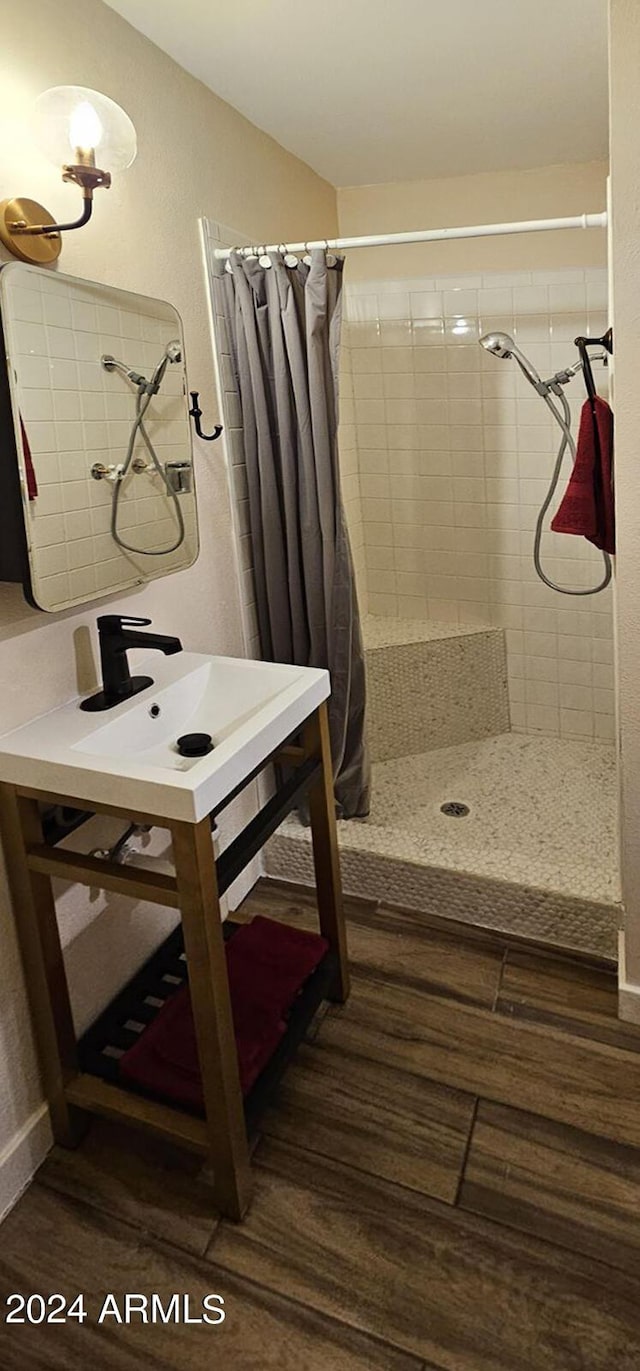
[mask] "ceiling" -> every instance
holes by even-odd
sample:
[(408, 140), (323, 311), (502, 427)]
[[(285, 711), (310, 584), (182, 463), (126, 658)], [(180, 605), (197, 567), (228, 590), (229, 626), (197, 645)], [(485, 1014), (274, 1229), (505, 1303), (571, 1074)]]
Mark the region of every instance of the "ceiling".
[(304, 6), (288, 0), (108, 0), (112, 8), (237, 109), (336, 186), (416, 179), (607, 158), (607, 0), (317, 0)]

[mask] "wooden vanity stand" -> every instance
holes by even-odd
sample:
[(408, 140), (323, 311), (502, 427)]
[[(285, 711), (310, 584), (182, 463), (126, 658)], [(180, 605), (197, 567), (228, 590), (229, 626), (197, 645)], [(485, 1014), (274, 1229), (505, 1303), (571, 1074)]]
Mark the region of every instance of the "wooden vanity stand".
[[(249, 1146), (232, 1019), (219, 899), (304, 793), (308, 791), (320, 931), (329, 943), (333, 969), (328, 998), (345, 1001), (349, 988), (326, 702), (306, 720), (300, 735), (301, 745), (284, 747), (260, 764), (276, 763), (283, 779), (267, 804), (215, 861), (210, 816), (196, 823), (168, 820), (161, 814), (137, 813), (64, 795), (4, 783), (0, 784), (0, 824), (43, 1085), (57, 1143), (75, 1147), (86, 1126), (86, 1115), (95, 1113), (145, 1129), (206, 1157), (213, 1170), (213, 1199), (218, 1212), (240, 1221), (252, 1195)], [(51, 884), (52, 876), (177, 909), (181, 917), (205, 1104), (204, 1119), (81, 1071)], [(41, 804), (61, 804), (169, 828), (172, 837), (175, 877), (121, 865), (44, 844), (40, 808)], [(255, 778), (254, 772), (239, 789)]]

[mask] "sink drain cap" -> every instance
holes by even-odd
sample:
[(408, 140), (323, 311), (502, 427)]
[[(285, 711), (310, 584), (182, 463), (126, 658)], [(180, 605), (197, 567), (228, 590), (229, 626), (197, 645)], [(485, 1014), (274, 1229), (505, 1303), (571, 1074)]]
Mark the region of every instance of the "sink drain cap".
[(178, 751), (182, 756), (189, 757), (197, 757), (206, 755), (213, 750), (213, 743), (211, 735), (207, 733), (194, 733), (196, 732), (180, 736), (177, 740), (177, 745)]

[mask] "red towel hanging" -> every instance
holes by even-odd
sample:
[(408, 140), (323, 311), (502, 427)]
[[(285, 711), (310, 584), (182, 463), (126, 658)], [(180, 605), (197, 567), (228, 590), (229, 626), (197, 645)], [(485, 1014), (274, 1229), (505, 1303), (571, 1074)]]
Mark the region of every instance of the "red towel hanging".
[(38, 495), (38, 487), (29, 444), (26, 432), (22, 418), (20, 416), (20, 423), (23, 451), (28, 497), (30, 501), (36, 499)]
[(551, 523), (551, 529), (555, 532), (583, 536), (600, 549), (610, 554), (615, 553), (615, 520), (613, 482), (613, 414), (607, 402), (598, 395), (584, 403), (581, 414), (575, 461), (565, 494)]

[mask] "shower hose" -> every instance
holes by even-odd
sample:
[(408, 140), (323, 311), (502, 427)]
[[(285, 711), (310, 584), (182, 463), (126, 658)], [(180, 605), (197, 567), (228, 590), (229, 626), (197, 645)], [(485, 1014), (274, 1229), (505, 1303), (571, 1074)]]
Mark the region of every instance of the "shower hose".
[(563, 594), (578, 596), (592, 595), (604, 590), (611, 581), (612, 571), (611, 559), (607, 553), (603, 551), (604, 574), (602, 580), (594, 587), (583, 589), (569, 588), (555, 584), (543, 571), (541, 563), (541, 543), (546, 515), (555, 495), (562, 467), (565, 452), (568, 448), (572, 459), (575, 463), (576, 452), (574, 440), (571, 431), (571, 411), (565, 395), (560, 391), (559, 398), (562, 409), (557, 406), (549, 393), (543, 395), (546, 404), (562, 431), (562, 437), (547, 493), (536, 522), (533, 553), (535, 569), (541, 580), (552, 589)]
[[(178, 496), (171, 486), (147, 432), (144, 422), (145, 416), (156, 389), (150, 389), (145, 381), (138, 386), (136, 401), (136, 414), (129, 438), (125, 459), (120, 477), (115, 484), (113, 493), (110, 532), (117, 545), (125, 551), (147, 556), (159, 556), (166, 555), (178, 549), (184, 541), (185, 529), (183, 516)], [(121, 487), (131, 467), (138, 433), (142, 437), (154, 467), (173, 503), (178, 525), (177, 539), (168, 547), (160, 549), (149, 549), (136, 547), (123, 539), (118, 530), (118, 516)]]

